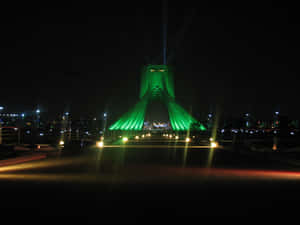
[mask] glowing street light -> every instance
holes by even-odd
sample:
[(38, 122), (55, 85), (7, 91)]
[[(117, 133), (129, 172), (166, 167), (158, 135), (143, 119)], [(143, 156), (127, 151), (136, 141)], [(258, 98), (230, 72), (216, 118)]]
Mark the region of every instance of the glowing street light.
[(128, 139), (127, 137), (123, 137), (122, 141), (125, 143), (129, 140)]
[(59, 145), (64, 145), (64, 141), (62, 139), (59, 143)]
[(97, 143), (96, 141), (96, 146), (100, 148), (103, 148), (104, 146), (104, 142), (102, 141), (98, 141)]
[(188, 136), (185, 140), (185, 142), (190, 142), (190, 138)]
[(36, 112), (38, 115), (40, 113), (40, 109), (37, 109)]
[(218, 143), (214, 141), (212, 141), (210, 145), (212, 149), (213, 148), (214, 148), (218, 147)]
[(135, 136), (135, 139), (139, 139), (139, 136)]

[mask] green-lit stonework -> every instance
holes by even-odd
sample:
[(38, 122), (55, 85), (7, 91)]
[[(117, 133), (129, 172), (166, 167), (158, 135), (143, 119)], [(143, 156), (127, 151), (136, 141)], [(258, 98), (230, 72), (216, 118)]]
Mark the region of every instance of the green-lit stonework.
[[(188, 130), (192, 124), (197, 122), (186, 110), (175, 102), (175, 97), (173, 77), (171, 71), (169, 71), (167, 65), (149, 65), (144, 68), (142, 75), (140, 94), (140, 100), (131, 110), (126, 113), (117, 121), (113, 125), (109, 127), (109, 130), (142, 130), (143, 128), (144, 119), (148, 103), (154, 100), (159, 100), (166, 104), (169, 114), (170, 122), (173, 130)], [(204, 126), (200, 124), (198, 130), (205, 130)]]

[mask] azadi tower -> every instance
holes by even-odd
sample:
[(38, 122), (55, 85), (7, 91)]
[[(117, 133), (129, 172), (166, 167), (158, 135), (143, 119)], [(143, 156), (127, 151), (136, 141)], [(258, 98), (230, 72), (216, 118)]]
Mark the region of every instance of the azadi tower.
[(171, 125), (172, 129), (176, 131), (181, 131), (188, 130), (193, 123), (197, 123), (196, 129), (201, 130), (206, 130), (206, 128), (190, 115), (185, 109), (175, 102), (175, 96), (174, 87), (173, 76), (167, 65), (149, 65), (144, 68), (142, 75), (140, 92), (139, 96), (140, 100), (133, 108), (126, 113), (118, 120), (114, 124), (109, 127), (109, 130), (142, 130), (144, 122), (145, 115), (149, 102), (154, 101), (160, 101), (166, 105), (169, 114), (169, 118)]

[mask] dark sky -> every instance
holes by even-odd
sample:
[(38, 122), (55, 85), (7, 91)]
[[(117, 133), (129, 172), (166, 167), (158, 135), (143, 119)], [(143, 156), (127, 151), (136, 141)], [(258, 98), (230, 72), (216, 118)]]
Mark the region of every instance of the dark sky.
[[(72, 114), (86, 113), (98, 115), (107, 107), (112, 114), (119, 114), (125, 111), (138, 100), (140, 72), (143, 66), (160, 56), (162, 51), (161, 1), (153, 1), (149, 4), (126, 1), (121, 4), (114, 1), (105, 4), (100, 1), (98, 5), (91, 5), (83, 2), (79, 4), (67, 5), (32, 5), (25, 4), (17, 8), (13, 5), (2, 6), (1, 20), (0, 69), (1, 83), (0, 104), (11, 110), (32, 110), (39, 104), (41, 109), (53, 113), (71, 109)], [(300, 34), (299, 33), (299, 15), (297, 5), (283, 5), (271, 1), (258, 4), (222, 4), (192, 2), (194, 3), (169, 1), (168, 18), (168, 51), (170, 59), (169, 63), (174, 69), (175, 83), (177, 100), (188, 109), (192, 104), (194, 112), (206, 112), (218, 105), (225, 114), (238, 114), (248, 111), (259, 117), (268, 117), (277, 109), (293, 118), (299, 117), (300, 107), (298, 103)]]

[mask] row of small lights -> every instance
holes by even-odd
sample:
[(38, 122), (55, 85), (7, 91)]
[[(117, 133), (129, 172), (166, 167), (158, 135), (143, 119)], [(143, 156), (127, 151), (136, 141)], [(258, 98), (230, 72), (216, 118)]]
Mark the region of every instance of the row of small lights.
[[(213, 149), (214, 148), (218, 147), (218, 143), (212, 138), (208, 139), (210, 140), (210, 145)], [(96, 146), (100, 148), (104, 147), (104, 139), (105, 138), (101, 137), (101, 140), (96, 143)], [(125, 137), (119, 136), (121, 139), (122, 137), (123, 144), (124, 143), (128, 142), (128, 137)], [(191, 138), (190, 137), (186, 137), (185, 142), (187, 142), (187, 143), (191, 141)], [(170, 134), (171, 135), (165, 134), (162, 135), (165, 136), (169, 138), (172, 138), (172, 135)], [(174, 138), (178, 140), (179, 138), (179, 136), (175, 135), (174, 134)], [(135, 136), (136, 141), (137, 140), (141, 138), (138, 136)], [(149, 137), (152, 135), (149, 133), (147, 134), (145, 135)], [(144, 133), (141, 137), (143, 138), (145, 137)], [(192, 137), (195, 138), (195, 136)]]
[[(248, 131), (248, 130), (239, 129), (241, 130), (237, 129), (232, 129), (231, 131), (232, 133), (236, 133), (236, 134), (240, 132), (242, 133), (246, 132), (245, 133), (255, 134), (253, 133), (258, 133), (259, 131), (260, 130), (255, 130), (255, 132), (252, 130)], [(291, 135), (295, 135), (295, 132), (291, 131), (290, 134)], [(221, 133), (223, 133), (226, 131), (223, 129), (221, 129)], [(275, 130), (272, 132), (275, 134), (277, 134), (277, 131)], [(260, 132), (265, 133), (265, 131), (263, 130)]]
[[(179, 138), (179, 136), (178, 135), (166, 134), (161, 135), (171, 139), (174, 137), (174, 139), (178, 140)], [(186, 137), (185, 142), (189, 142), (192, 140), (188, 137)], [(192, 137), (195, 138), (195, 136)]]
[(18, 116), (24, 117), (25, 115), (23, 112), (21, 115), (17, 114), (8, 114), (2, 113), (4, 114), (0, 114), (0, 116), (13, 117), (20, 117)]

